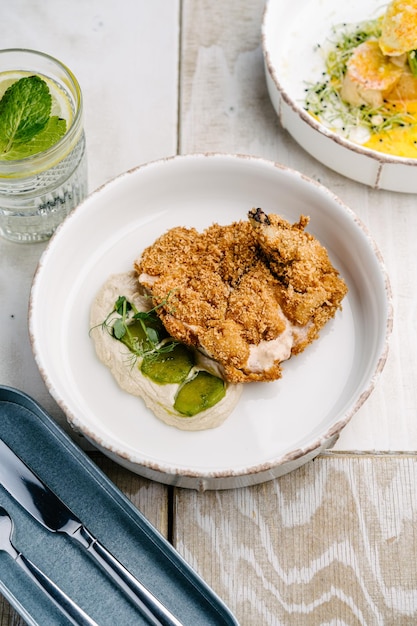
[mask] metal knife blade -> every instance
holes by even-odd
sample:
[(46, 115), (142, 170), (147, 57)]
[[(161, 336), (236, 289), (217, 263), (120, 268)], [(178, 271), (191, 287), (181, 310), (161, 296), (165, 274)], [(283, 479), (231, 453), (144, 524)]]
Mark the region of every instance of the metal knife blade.
[(23, 461), (5, 442), (0, 439), (0, 483), (17, 502), (42, 525), (52, 532), (64, 533), (77, 542), (91, 555), (100, 566), (138, 607), (149, 622), (155, 626), (182, 626), (181, 622), (139, 581), (97, 540), (81, 521), (65, 504)]

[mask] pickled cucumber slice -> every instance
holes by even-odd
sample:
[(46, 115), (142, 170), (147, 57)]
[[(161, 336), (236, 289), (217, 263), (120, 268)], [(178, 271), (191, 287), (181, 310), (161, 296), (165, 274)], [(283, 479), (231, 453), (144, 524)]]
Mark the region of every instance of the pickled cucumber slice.
[[(128, 348), (132, 353), (141, 354), (144, 352), (153, 348), (153, 344), (149, 339), (143, 326), (140, 320), (135, 320), (126, 325), (126, 332), (120, 339)], [(168, 336), (162, 324), (159, 320), (154, 320), (156, 321), (151, 323), (147, 320), (146, 327), (152, 328), (157, 331), (159, 339)]]
[(178, 412), (187, 417), (191, 417), (217, 404), (225, 395), (226, 391), (225, 384), (223, 380), (205, 371), (199, 371), (196, 376), (183, 384), (180, 388), (175, 398), (174, 407)]
[(172, 351), (146, 355), (144, 357), (141, 366), (142, 373), (150, 378), (155, 382), (161, 384), (178, 384), (185, 381), (194, 364), (194, 357), (192, 352), (183, 344), (176, 344)]

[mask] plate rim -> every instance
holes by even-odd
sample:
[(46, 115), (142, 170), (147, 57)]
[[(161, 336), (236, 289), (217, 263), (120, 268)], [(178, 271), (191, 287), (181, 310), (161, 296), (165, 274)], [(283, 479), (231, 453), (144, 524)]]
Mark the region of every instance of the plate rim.
[[(29, 297), (28, 325), (31, 349), (42, 378), (50, 394), (62, 410), (70, 425), (94, 445), (120, 464), (120, 457), (129, 468), (145, 476), (147, 471), (151, 476), (162, 474), (157, 480), (165, 483), (164, 476), (168, 480), (168, 484), (179, 484), (178, 477), (184, 477), (184, 486), (194, 486), (196, 480), (200, 488), (221, 488), (232, 479), (248, 479), (250, 484), (264, 481), (264, 476), (281, 472), (282, 467), (288, 464), (301, 464), (304, 457), (318, 454), (322, 448), (333, 445), (343, 429), (371, 394), (386, 362), (389, 350), (389, 343), (393, 322), (392, 292), (389, 277), (382, 256), (376, 243), (366, 226), (355, 212), (334, 193), (321, 183), (292, 168), (272, 160), (257, 156), (219, 152), (202, 152), (165, 157), (137, 165), (105, 182), (92, 192), (73, 211), (59, 227), (50, 240), (42, 254), (34, 274)], [(306, 183), (314, 186), (334, 201), (360, 229), (375, 257), (383, 280), (386, 305), (386, 327), (378, 360), (363, 390), (347, 412), (318, 436), (313, 437), (308, 445), (290, 451), (267, 460), (236, 470), (232, 468), (221, 470), (177, 470), (169, 464), (143, 459), (132, 462), (123, 458), (122, 452), (105, 445), (98, 436), (93, 438), (86, 427), (81, 428), (78, 419), (55, 388), (43, 366), (43, 359), (39, 352), (34, 331), (34, 324), (36, 293), (41, 280), (44, 266), (52, 255), (68, 223), (75, 218), (92, 200), (97, 195), (105, 192), (108, 187), (122, 184), (124, 178), (137, 174), (146, 168), (160, 166), (173, 161), (184, 161), (197, 159), (225, 160), (235, 163), (250, 161), (274, 169), (278, 169), (302, 180)], [(187, 484), (187, 478), (191, 479), (192, 485)]]

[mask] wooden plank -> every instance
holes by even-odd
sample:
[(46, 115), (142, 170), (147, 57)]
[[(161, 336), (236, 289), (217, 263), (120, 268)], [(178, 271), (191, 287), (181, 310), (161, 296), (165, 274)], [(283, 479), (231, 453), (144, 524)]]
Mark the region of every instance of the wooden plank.
[(222, 152), (255, 154), (267, 157), (276, 157), (277, 135), (285, 150), (289, 137), (280, 127), (267, 92), (264, 75), (260, 28), (264, 6), (263, 0), (224, 2), (217, 0), (184, 0), (182, 14), (180, 100), (180, 153), (217, 151)]
[(226, 491), (201, 493), (177, 489), (175, 495), (174, 544), (179, 551), (234, 611), (242, 626), (279, 626), (312, 626), (324, 624), (409, 625), (417, 623), (417, 570), (414, 557), (417, 547), (417, 455), (346, 455), (329, 452), (292, 473), (274, 481), (255, 487)]
[(91, 0), (75, 4), (69, 0), (15, 0), (9, 3), (2, 3), (2, 48), (19, 47), (41, 50), (63, 61), (77, 75), (84, 97), (85, 124), (89, 162), (89, 177), (91, 190), (118, 174), (141, 163), (174, 154), (177, 146), (178, 40), (179, 0), (125, 0), (121, 6), (111, 0)]
[(26, 622), (25, 623), (5, 599), (0, 595), (0, 626), (25, 626)]
[(167, 493), (168, 489), (166, 486), (139, 476), (120, 466), (105, 456), (98, 452), (92, 452), (88, 454), (92, 459), (117, 487), (122, 491), (150, 522), (154, 526), (166, 537), (168, 536), (169, 516), (169, 509)]

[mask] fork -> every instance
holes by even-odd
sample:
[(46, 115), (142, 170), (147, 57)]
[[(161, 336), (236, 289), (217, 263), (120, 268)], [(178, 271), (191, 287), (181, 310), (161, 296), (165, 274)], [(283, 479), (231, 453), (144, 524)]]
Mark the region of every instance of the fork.
[(98, 624), (92, 619), (46, 575), (32, 562), (17, 549), (12, 542), (13, 522), (9, 514), (4, 508), (0, 506), (0, 550), (8, 553), (29, 577), (36, 582), (61, 611), (65, 614), (72, 624), (79, 626), (98, 626)]

